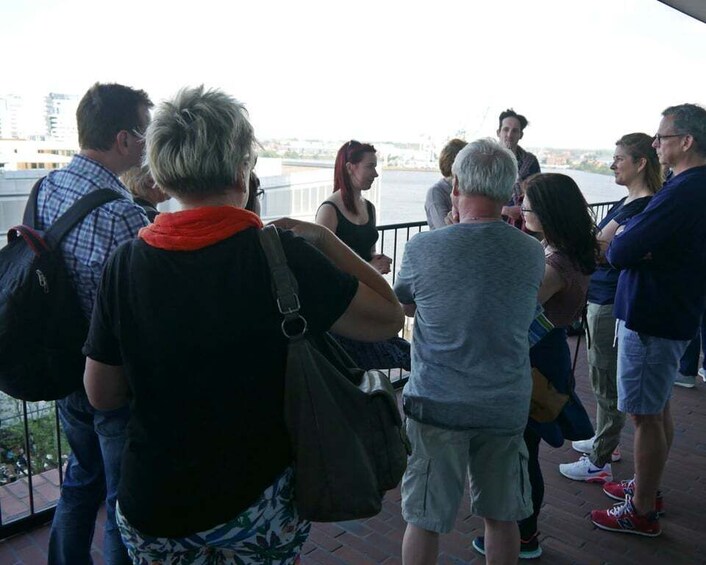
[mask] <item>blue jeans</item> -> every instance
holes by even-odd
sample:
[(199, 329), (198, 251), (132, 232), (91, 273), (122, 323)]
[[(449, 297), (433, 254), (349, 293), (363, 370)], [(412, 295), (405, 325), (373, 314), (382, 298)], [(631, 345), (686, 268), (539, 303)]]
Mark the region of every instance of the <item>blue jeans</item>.
[(103, 552), (104, 560), (107, 565), (129, 564), (130, 560), (121, 539), (115, 517), (115, 509), (123, 448), (125, 443), (125, 430), (129, 415), (128, 406), (108, 412), (96, 411), (89, 403), (85, 391), (81, 389), (56, 402), (62, 426), (72, 452), (69, 458), (58, 504), (51, 528), (48, 557), (48, 565), (80, 565), (93, 563), (90, 554), (97, 514), (102, 501), (106, 502), (106, 518)]
[[(702, 321), (699, 332), (690, 342), (685, 352), (680, 361), (679, 367), (679, 371), (682, 375), (689, 376), (696, 376), (699, 368), (699, 362), (702, 345), (706, 346), (706, 315)], [(702, 367), (706, 370), (706, 359), (705, 357)]]

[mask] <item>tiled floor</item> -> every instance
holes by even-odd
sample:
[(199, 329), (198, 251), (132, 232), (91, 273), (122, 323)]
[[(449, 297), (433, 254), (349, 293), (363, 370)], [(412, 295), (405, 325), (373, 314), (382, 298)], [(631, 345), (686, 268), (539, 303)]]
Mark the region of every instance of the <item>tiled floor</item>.
[[(0, 487), (0, 506), (3, 523), (10, 522), (15, 519), (30, 514), (30, 492), (28, 479), (24, 478)], [(50, 507), (54, 505), (59, 495), (59, 473), (58, 468), (32, 476), (32, 489), (34, 498), (33, 502), (35, 511), (39, 511)]]
[[(706, 509), (706, 385), (699, 380), (695, 389), (675, 389), (672, 404), (675, 421), (675, 440), (663, 481), (666, 515), (662, 521), (663, 533), (658, 539), (604, 532), (594, 528), (587, 517), (591, 509), (609, 507), (612, 501), (603, 494), (599, 486), (570, 481), (559, 474), (557, 464), (575, 460), (577, 455), (568, 444), (557, 450), (543, 445), (541, 455), (546, 485), (545, 503), (540, 519), (541, 543), (544, 553), (540, 561), (549, 564), (660, 564), (673, 565), (706, 563), (706, 536), (702, 533)], [(388, 492), (381, 514), (368, 520), (331, 524), (315, 524), (304, 551), (303, 564), (400, 564), (401, 542), (405, 525), (401, 517), (399, 490)], [(440, 564), (482, 563), (483, 559), (470, 548), (472, 537), (482, 534), (482, 520), (469, 515), (467, 497), (459, 512), (454, 531), (441, 539)], [(48, 525), (0, 543), (0, 565), (46, 563)], [(623, 461), (612, 465), (617, 479), (630, 478), (633, 472), (632, 425), (627, 423), (622, 444)], [(577, 387), (590, 412), (595, 408), (586, 374), (585, 355), (582, 351), (577, 369)], [(102, 563), (100, 544), (104, 516), (102, 513), (98, 526), (94, 551), (95, 563)]]

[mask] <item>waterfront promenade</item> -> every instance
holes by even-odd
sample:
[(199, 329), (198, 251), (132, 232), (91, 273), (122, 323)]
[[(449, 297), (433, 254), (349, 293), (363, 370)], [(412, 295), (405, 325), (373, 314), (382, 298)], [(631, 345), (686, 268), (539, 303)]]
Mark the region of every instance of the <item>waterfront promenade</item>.
[[(611, 501), (598, 486), (567, 480), (558, 473), (558, 464), (574, 460), (577, 456), (568, 443), (560, 449), (552, 449), (543, 444), (540, 455), (546, 483), (546, 497), (539, 524), (541, 543), (544, 553), (538, 562), (552, 565), (577, 564), (593, 564), (686, 565), (706, 563), (706, 536), (702, 535), (706, 506), (706, 384), (699, 379), (695, 389), (675, 389), (671, 406), (675, 419), (675, 439), (663, 482), (666, 515), (662, 520), (663, 534), (657, 538), (603, 532), (594, 528), (588, 518), (591, 509), (610, 507)], [(360, 565), (380, 563), (390, 565), (401, 563), (401, 542), (405, 526), (400, 513), (400, 493), (396, 490), (387, 494), (382, 512), (378, 516), (362, 521), (314, 525), (302, 559), (303, 565)], [(484, 563), (484, 559), (470, 548), (472, 538), (482, 533), (482, 520), (470, 515), (467, 495), (459, 512), (453, 532), (441, 538), (440, 564)], [(45, 525), (0, 543), (0, 565), (37, 565), (46, 563), (49, 526)], [(621, 446), (623, 461), (613, 464), (613, 472), (617, 479), (631, 478), (633, 470), (633, 424), (627, 423)], [(585, 352), (582, 344), (576, 375), (577, 389), (589, 412), (593, 414), (595, 404), (588, 384)], [(103, 564), (101, 549), (103, 517), (95, 535), (94, 558), (97, 565)]]

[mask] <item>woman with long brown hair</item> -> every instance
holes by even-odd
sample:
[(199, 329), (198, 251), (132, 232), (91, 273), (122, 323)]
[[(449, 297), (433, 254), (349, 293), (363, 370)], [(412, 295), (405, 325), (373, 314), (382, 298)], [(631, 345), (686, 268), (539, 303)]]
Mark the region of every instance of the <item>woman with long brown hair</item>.
[[(585, 200), (574, 180), (564, 174), (539, 174), (529, 182), (522, 206), (522, 212), (527, 229), (539, 235), (545, 248), (545, 274), (537, 297), (544, 310), (544, 314), (554, 327), (530, 348), (530, 365), (542, 374), (559, 392), (570, 396), (575, 405), (581, 406), (573, 390), (571, 360), (566, 329), (578, 316), (584, 305), (589, 279), (595, 268), (598, 251), (594, 223)], [(539, 447), (542, 440), (554, 447), (560, 447), (572, 428), (566, 415), (560, 414), (555, 421), (541, 423), (530, 418), (524, 433), (524, 439), (529, 452), (528, 471), (532, 494), (533, 514), (519, 523), (521, 543), (520, 558), (530, 559), (539, 557), (542, 552), (539, 544), (537, 522), (544, 495), (544, 483), (539, 460)], [(473, 548), (484, 553), (484, 538), (475, 538)], [(581, 412), (589, 428), (590, 423), (585, 412)]]

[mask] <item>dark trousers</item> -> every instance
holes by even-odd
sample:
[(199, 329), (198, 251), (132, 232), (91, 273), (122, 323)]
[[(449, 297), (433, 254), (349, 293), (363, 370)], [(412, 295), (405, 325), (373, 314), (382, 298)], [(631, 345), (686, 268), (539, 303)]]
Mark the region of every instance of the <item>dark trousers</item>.
[[(699, 330), (694, 338), (690, 342), (685, 352), (680, 361), (679, 371), (682, 375), (689, 376), (696, 376), (699, 369), (699, 362), (702, 344), (706, 347), (706, 315), (702, 320)], [(702, 367), (706, 370), (706, 358), (705, 356)]]

